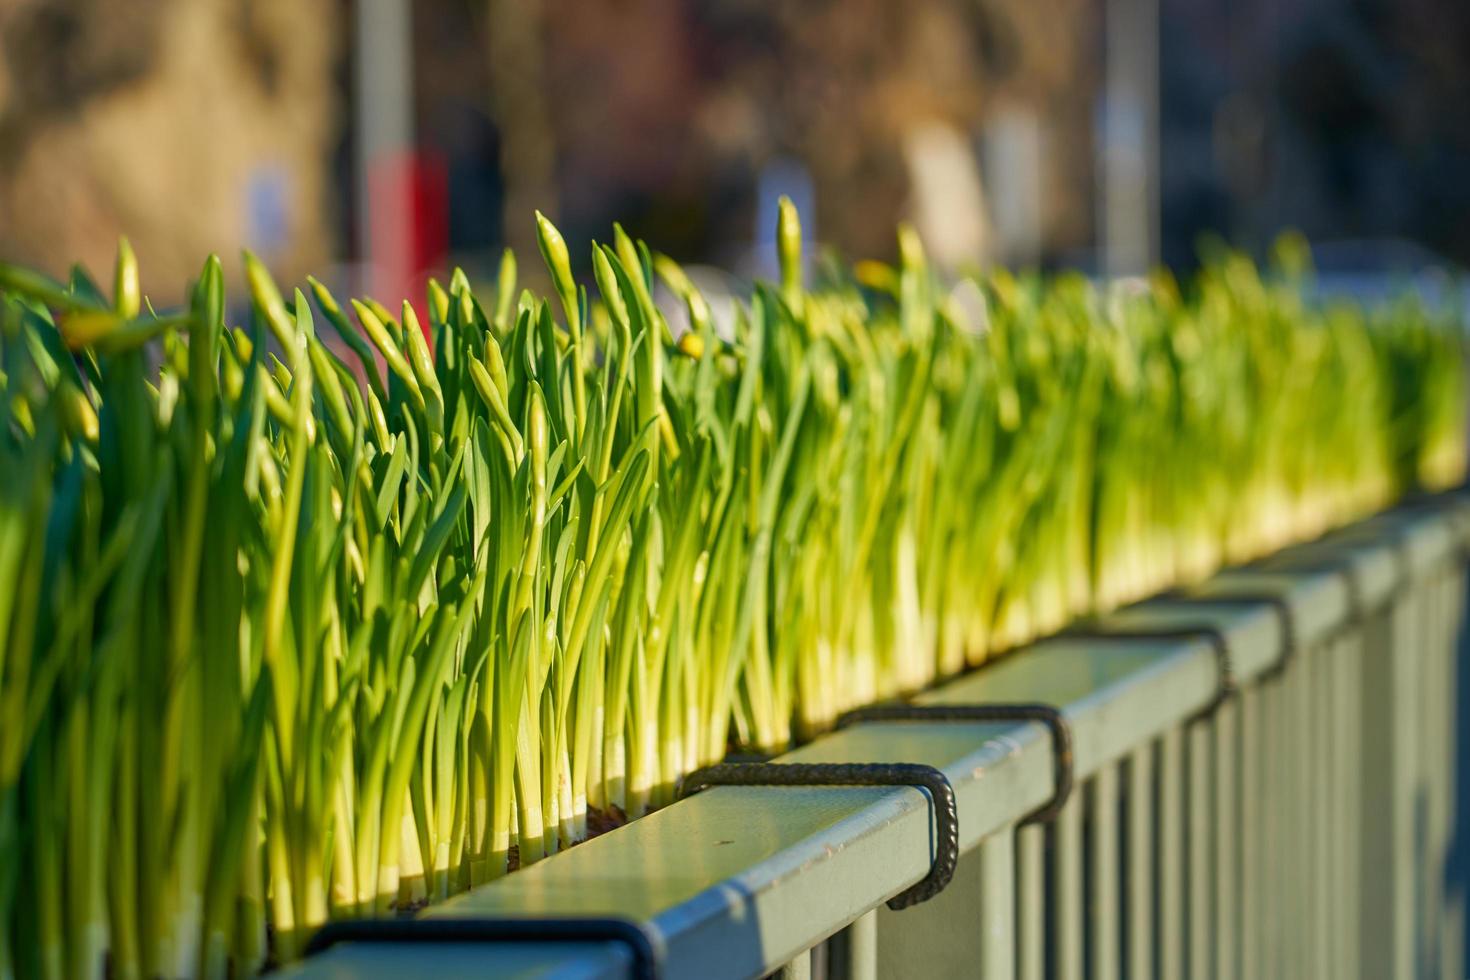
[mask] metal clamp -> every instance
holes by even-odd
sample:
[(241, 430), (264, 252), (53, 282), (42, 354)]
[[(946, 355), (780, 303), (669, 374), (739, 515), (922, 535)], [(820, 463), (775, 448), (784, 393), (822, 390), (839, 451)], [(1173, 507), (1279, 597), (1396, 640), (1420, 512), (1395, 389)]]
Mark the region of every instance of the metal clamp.
[[(1299, 563), (1294, 562), (1281, 566), (1280, 571), (1287, 574), (1300, 573), (1330, 575), (1337, 577), (1343, 584), (1348, 604), (1348, 621), (1343, 625), (1348, 626), (1363, 622), (1369, 612), (1368, 604), (1360, 575), (1351, 558), (1335, 559), (1326, 558), (1310, 560)], [(1403, 572), (1404, 560), (1400, 558), (1400, 573), (1394, 591), (1399, 591), (1407, 583)]]
[(1215, 697), (1199, 712), (1201, 716), (1212, 714), (1236, 693), (1238, 685), (1228, 643), (1223, 631), (1213, 623), (1185, 623), (1154, 628), (1140, 627), (1127, 627), (1111, 628), (1100, 622), (1071, 627), (1061, 636), (1077, 638), (1148, 641), (1153, 640), (1202, 640), (1208, 643), (1216, 657), (1218, 679)]
[(926, 722), (1040, 722), (1048, 727), (1052, 735), (1054, 791), (1051, 800), (1021, 820), (1022, 824), (1050, 822), (1054, 820), (1071, 794), (1074, 782), (1073, 741), (1070, 725), (1059, 708), (1047, 703), (1011, 703), (913, 705), (909, 704), (874, 705), (853, 710), (841, 716), (835, 725), (839, 729), (860, 723), (905, 721)]
[(304, 952), (311, 955), (344, 942), (383, 943), (582, 943), (607, 942), (621, 943), (630, 953), (632, 960), (630, 976), (638, 980), (657, 980), (662, 958), (661, 942), (647, 929), (634, 921), (613, 917), (507, 918), (441, 916), (429, 918), (402, 918), (345, 920), (328, 923), (313, 936)]
[(959, 857), (957, 804), (953, 789), (946, 776), (934, 766), (908, 763), (723, 763), (699, 769), (684, 777), (678, 795), (681, 799), (707, 788), (718, 786), (909, 786), (926, 790), (930, 797), (936, 825), (936, 851), (928, 876), (887, 902), (889, 908), (899, 910), (928, 900), (941, 892), (951, 882)]
[(1281, 594), (1269, 591), (1253, 592), (1243, 591), (1217, 595), (1207, 595), (1170, 593), (1167, 599), (1172, 603), (1210, 607), (1256, 605), (1267, 605), (1276, 611), (1280, 626), (1282, 642), (1282, 653), (1276, 664), (1266, 674), (1271, 677), (1279, 676), (1286, 668), (1297, 651), (1297, 633), (1294, 613), (1287, 599)]
[[(1416, 578), (1414, 564), (1411, 555), (1410, 535), (1400, 527), (1393, 527), (1383, 536), (1394, 557), (1398, 572), (1394, 590), (1396, 596), (1407, 590)], [(1463, 545), (1462, 558), (1470, 557), (1470, 542)]]
[[(1466, 485), (1462, 484), (1456, 487), (1433, 493), (1421, 491), (1412, 492), (1398, 501), (1393, 510), (1386, 513), (1431, 513), (1441, 517), (1466, 508), (1467, 503), (1463, 493)], [(1415, 578), (1414, 564), (1410, 556), (1410, 534), (1401, 526), (1390, 526), (1382, 537), (1386, 537), (1395, 557), (1399, 572), (1395, 593), (1404, 591)], [(1454, 559), (1462, 563), (1470, 562), (1470, 543), (1457, 528), (1451, 535), (1458, 539), (1452, 551)], [(1456, 519), (1449, 516), (1451, 523)]]

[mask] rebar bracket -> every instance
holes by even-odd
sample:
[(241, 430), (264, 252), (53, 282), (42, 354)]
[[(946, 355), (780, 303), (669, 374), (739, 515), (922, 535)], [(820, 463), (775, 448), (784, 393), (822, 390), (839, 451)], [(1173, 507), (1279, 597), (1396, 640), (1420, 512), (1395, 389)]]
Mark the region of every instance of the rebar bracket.
[[(1228, 642), (1222, 630), (1212, 622), (1182, 623), (1156, 627), (1111, 627), (1102, 622), (1095, 622), (1073, 626), (1062, 634), (1062, 638), (1151, 641), (1172, 640), (1203, 640), (1210, 646), (1215, 655), (1217, 667), (1217, 683), (1215, 697), (1199, 712), (1200, 716), (1208, 716), (1232, 698), (1239, 688)], [(1192, 597), (1182, 597), (1186, 601), (1193, 601)]]
[[(1282, 652), (1275, 665), (1265, 674), (1269, 677), (1279, 676), (1287, 667), (1297, 651), (1297, 633), (1294, 613), (1288, 600), (1280, 592), (1265, 591), (1232, 591), (1228, 594), (1210, 595), (1184, 594), (1170, 594), (1166, 597), (1170, 603), (1209, 607), (1225, 607), (1255, 605), (1268, 605), (1276, 612), (1281, 632)], [(1222, 646), (1225, 642), (1222, 634), (1217, 630)]]
[(1073, 741), (1070, 725), (1059, 707), (1041, 703), (1017, 702), (1010, 703), (913, 705), (909, 704), (873, 705), (848, 712), (839, 718), (835, 726), (839, 729), (861, 723), (903, 722), (1038, 722), (1047, 726), (1052, 735), (1054, 792), (1048, 802), (1022, 819), (1021, 824), (1052, 822), (1069, 797), (1074, 784)]
[(925, 878), (888, 901), (889, 908), (899, 910), (928, 900), (941, 892), (951, 882), (959, 857), (957, 804), (953, 789), (944, 773), (932, 766), (910, 763), (798, 763), (751, 762), (747, 763), (723, 763), (699, 769), (683, 777), (678, 794), (680, 799), (714, 786), (775, 786), (798, 787), (841, 786), (909, 786), (925, 790), (931, 799), (936, 831), (936, 849), (929, 874)]
[(658, 980), (662, 958), (662, 945), (656, 936), (643, 926), (631, 920), (613, 917), (567, 917), (547, 918), (438, 916), (429, 918), (404, 918), (345, 920), (328, 923), (313, 936), (305, 951), (308, 956), (338, 944), (350, 942), (375, 943), (597, 943), (608, 942), (619, 943), (630, 952), (632, 960), (630, 976), (636, 980)]

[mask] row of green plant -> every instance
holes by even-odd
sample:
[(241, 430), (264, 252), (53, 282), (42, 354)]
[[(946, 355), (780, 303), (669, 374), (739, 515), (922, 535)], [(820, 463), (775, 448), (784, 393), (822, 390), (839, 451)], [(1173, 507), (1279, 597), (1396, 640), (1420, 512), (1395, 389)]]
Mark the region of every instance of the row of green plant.
[[(520, 292), (509, 253), (491, 290), (476, 292), (461, 272), (395, 312), (367, 298), (344, 306), (315, 280), (286, 296), (247, 254), (248, 315), (230, 323), (221, 262), (209, 259), (181, 312), (156, 315), (141, 296), (134, 255), (122, 244), (110, 297), (80, 269), (65, 283), (0, 267), (0, 977), (243, 975), (295, 955), (325, 920), (401, 911), (487, 881), (669, 800), (680, 775), (741, 745), (772, 749), (822, 729), (847, 707), (912, 690), (1085, 616), (1381, 508), (1405, 490), (1457, 482), (1465, 465), (1459, 337), (1410, 301), (1377, 311), (1308, 307), (1291, 275), (1263, 278), (1244, 257), (1219, 258), (1182, 294), (1166, 276), (1136, 287), (992, 274), (943, 286), (906, 232), (898, 266), (829, 264), (806, 286), (796, 213), (782, 203), (779, 283), (753, 287), (725, 336), (679, 267), (621, 232), (591, 250), (591, 292), (573, 278), (563, 238), (542, 218), (539, 236), (555, 297)], [(673, 296), (689, 329), (674, 337), (655, 291)]]

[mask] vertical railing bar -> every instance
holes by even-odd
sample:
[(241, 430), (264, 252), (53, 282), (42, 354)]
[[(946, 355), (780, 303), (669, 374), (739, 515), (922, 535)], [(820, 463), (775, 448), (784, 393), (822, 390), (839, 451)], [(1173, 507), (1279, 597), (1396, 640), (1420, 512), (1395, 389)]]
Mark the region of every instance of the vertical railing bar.
[(779, 980), (811, 980), (812, 973), (811, 968), (812, 964), (811, 951), (809, 950), (800, 954), (780, 969), (776, 975)]
[(1277, 853), (1279, 871), (1276, 915), (1278, 924), (1276, 974), (1284, 980), (1297, 980), (1294, 946), (1296, 930), (1293, 925), (1296, 913), (1295, 886), (1299, 873), (1296, 861), (1298, 849), (1295, 833), (1296, 808), (1294, 795), (1295, 763), (1293, 754), (1297, 736), (1293, 722), (1295, 703), (1295, 679), (1300, 668), (1300, 654), (1295, 662), (1282, 676), (1278, 692), (1278, 749), (1280, 757), (1276, 775), (1278, 800), (1277, 819), (1279, 845)]
[(1417, 733), (1414, 721), (1418, 714), (1417, 661), (1411, 654), (1420, 648), (1423, 579), (1416, 579), (1405, 595), (1389, 655), (1395, 678), (1393, 688), (1395, 728), (1401, 733), (1395, 742), (1393, 798), (1391, 804), (1395, 810), (1392, 864), (1388, 871), (1396, 879), (1393, 944), (1395, 955), (1395, 976), (1417, 976), (1418, 971), (1415, 917), (1421, 910), (1416, 908), (1419, 895), (1413, 820), (1413, 799), (1417, 781)]
[(1419, 833), (1417, 802), (1422, 783), (1422, 690), (1420, 684), (1423, 674), (1421, 656), (1426, 635), (1426, 577), (1420, 576), (1407, 596), (1408, 609), (1404, 625), (1404, 641), (1393, 650), (1394, 661), (1404, 678), (1397, 716), (1405, 734), (1398, 791), (1402, 818), (1396, 828), (1399, 838), (1395, 856), (1395, 870), (1402, 874), (1405, 885), (1403, 906), (1400, 910), (1403, 975), (1418, 977), (1424, 972), (1421, 920), (1424, 913), (1424, 843)]
[(1424, 582), (1424, 648), (1420, 651), (1421, 665), (1418, 678), (1420, 711), (1417, 716), (1420, 728), (1419, 739), (1420, 750), (1418, 776), (1419, 809), (1418, 813), (1419, 831), (1422, 838), (1424, 868), (1421, 872), (1420, 901), (1421, 917), (1416, 923), (1418, 932), (1419, 966), (1422, 975), (1429, 977), (1437, 967), (1433, 923), (1438, 905), (1436, 898), (1436, 881), (1439, 864), (1437, 823), (1436, 736), (1434, 720), (1433, 687), (1438, 681), (1436, 650), (1439, 644), (1437, 572), (1431, 572)]
[(1045, 838), (1048, 831), (1044, 825), (1030, 824), (1019, 827), (1015, 833), (1016, 849), (1016, 930), (1017, 976), (1020, 980), (1043, 980), (1046, 974), (1045, 910), (1046, 902)]
[[(1459, 763), (1459, 723), (1460, 659), (1459, 640), (1465, 613), (1466, 585), (1464, 553), (1453, 565), (1447, 586), (1450, 615), (1447, 625), (1446, 674), (1445, 686), (1447, 706), (1445, 724), (1446, 750), (1446, 771), (1451, 777), (1446, 797), (1446, 827), (1458, 828), (1461, 815), (1458, 811), (1460, 776)], [(1467, 968), (1464, 946), (1466, 933), (1464, 881), (1456, 869), (1452, 869), (1451, 891), (1446, 895), (1446, 906), (1441, 917), (1442, 954), (1441, 978), (1462, 978)]]
[(1083, 861), (1083, 820), (1084, 794), (1074, 793), (1052, 824), (1053, 846), (1052, 895), (1052, 951), (1054, 966), (1052, 974), (1057, 980), (1080, 980), (1084, 976)]
[(1299, 980), (1294, 946), (1298, 930), (1295, 926), (1297, 908), (1295, 894), (1299, 874), (1296, 832), (1296, 803), (1293, 784), (1296, 778), (1295, 753), (1298, 735), (1294, 723), (1296, 680), (1304, 656), (1300, 652), (1280, 678), (1278, 693), (1278, 715), (1277, 744), (1279, 755), (1276, 790), (1278, 797), (1276, 820), (1279, 845), (1277, 851), (1278, 866), (1276, 911), (1277, 933), (1277, 956), (1274, 975), (1287, 980)]
[(1313, 864), (1313, 894), (1307, 906), (1310, 910), (1313, 941), (1313, 974), (1323, 980), (1335, 980), (1339, 975), (1332, 972), (1332, 914), (1332, 842), (1339, 818), (1332, 805), (1332, 742), (1329, 735), (1330, 718), (1328, 692), (1332, 677), (1331, 668), (1342, 642), (1333, 637), (1320, 649), (1308, 675), (1310, 685), (1306, 692), (1312, 708), (1308, 716), (1311, 726), (1311, 780), (1309, 784), (1311, 804), (1307, 814)]
[[(1352, 936), (1358, 928), (1357, 912), (1361, 904), (1360, 897), (1361, 816), (1356, 805), (1359, 798), (1358, 760), (1361, 756), (1362, 735), (1358, 686), (1361, 675), (1361, 655), (1365, 642), (1365, 624), (1360, 623), (1346, 643), (1339, 675), (1339, 695), (1341, 710), (1336, 737), (1340, 748), (1339, 761), (1341, 780), (1339, 804), (1344, 816), (1344, 830), (1339, 856), (1343, 869), (1339, 936)], [(1358, 943), (1338, 941), (1344, 977), (1359, 976)]]
[(1304, 978), (1312, 975), (1312, 931), (1310, 926), (1313, 895), (1314, 856), (1311, 799), (1311, 747), (1312, 743), (1310, 669), (1321, 656), (1320, 645), (1307, 648), (1297, 659), (1290, 677), (1292, 704), (1290, 755), (1293, 769), (1291, 778), (1293, 875), (1291, 895), (1292, 900), (1290, 926), (1292, 956), (1288, 963), (1289, 977)]
[(1186, 828), (1187, 876), (1187, 929), (1186, 934), (1188, 977), (1204, 980), (1213, 974), (1213, 857), (1210, 831), (1214, 810), (1211, 756), (1213, 722), (1207, 718), (1190, 724), (1186, 731), (1186, 761), (1187, 811)]
[(1157, 902), (1155, 913), (1157, 947), (1156, 956), (1157, 976), (1165, 980), (1184, 976), (1185, 885), (1184, 834), (1185, 813), (1184, 800), (1184, 734), (1181, 728), (1171, 728), (1160, 739), (1158, 794), (1158, 850), (1155, 864), (1157, 883)]
[(1237, 836), (1239, 827), (1237, 773), (1237, 736), (1238, 702), (1232, 701), (1222, 705), (1213, 718), (1213, 799), (1210, 811), (1213, 852), (1214, 959), (1216, 978), (1234, 978), (1237, 974)]
[(1432, 729), (1429, 687), (1435, 681), (1432, 650), (1438, 639), (1438, 625), (1434, 619), (1437, 606), (1434, 585), (1435, 575), (1431, 572), (1419, 582), (1422, 646), (1415, 651), (1419, 659), (1414, 696), (1416, 701), (1412, 722), (1416, 729), (1417, 752), (1413, 774), (1413, 793), (1415, 800), (1413, 810), (1414, 832), (1417, 848), (1416, 859), (1424, 865), (1416, 871), (1414, 935), (1416, 976), (1429, 976), (1432, 959), (1429, 924), (1433, 917), (1432, 880), (1430, 869), (1434, 867), (1434, 787), (1431, 774), (1433, 765)]
[(1119, 833), (1118, 822), (1119, 800), (1119, 781), (1117, 765), (1110, 764), (1103, 767), (1091, 780), (1087, 800), (1090, 818), (1087, 824), (1087, 857), (1089, 864), (1087, 906), (1090, 939), (1087, 952), (1089, 980), (1115, 980), (1119, 975)]
[(1257, 688), (1260, 704), (1261, 731), (1259, 765), (1260, 796), (1257, 817), (1261, 857), (1259, 866), (1259, 906), (1256, 917), (1258, 933), (1257, 975), (1264, 978), (1280, 976), (1284, 869), (1281, 865), (1284, 803), (1281, 793), (1283, 761), (1282, 754), (1282, 706), (1284, 693), (1279, 678), (1262, 684)]
[(1301, 651), (1282, 675), (1280, 683), (1279, 736), (1280, 765), (1278, 775), (1280, 846), (1278, 853), (1281, 872), (1279, 880), (1278, 937), (1279, 946), (1277, 974), (1285, 980), (1300, 980), (1300, 965), (1297, 954), (1299, 936), (1297, 891), (1300, 880), (1300, 850), (1297, 835), (1297, 775), (1296, 755), (1299, 745), (1299, 732), (1295, 723), (1297, 718), (1297, 680), (1306, 651)]
[(981, 959), (979, 975), (982, 980), (1007, 980), (1017, 975), (1017, 880), (1016, 841), (1013, 829), (1007, 828), (988, 837), (979, 846), (981, 881), (979, 920), (981, 932)]
[(1239, 751), (1240, 789), (1238, 802), (1239, 832), (1239, 949), (1238, 976), (1258, 978), (1261, 974), (1259, 935), (1261, 892), (1261, 836), (1258, 832), (1263, 797), (1260, 791), (1261, 768), (1262, 718), (1260, 688), (1253, 686), (1243, 690), (1239, 699)]
[(1333, 941), (1333, 937), (1350, 935), (1346, 914), (1348, 906), (1347, 891), (1348, 868), (1346, 863), (1348, 814), (1344, 794), (1346, 779), (1344, 760), (1346, 748), (1343, 726), (1344, 714), (1343, 681), (1348, 655), (1360, 625), (1353, 624), (1350, 631), (1339, 637), (1329, 658), (1324, 694), (1327, 707), (1325, 737), (1330, 790), (1325, 802), (1332, 819), (1332, 833), (1327, 845), (1327, 894), (1323, 896), (1328, 912), (1328, 974), (1337, 977), (1347, 976), (1346, 942)]
[[(1442, 604), (1443, 614), (1440, 662), (1439, 751), (1441, 788), (1439, 814), (1441, 833), (1442, 865), (1448, 872), (1456, 844), (1455, 801), (1456, 786), (1453, 749), (1456, 738), (1454, 718), (1457, 678), (1455, 667), (1457, 640), (1459, 562), (1457, 558), (1446, 567), (1442, 585)], [(1448, 956), (1445, 931), (1443, 927), (1450, 898), (1451, 879), (1447, 875), (1438, 879), (1440, 903), (1436, 913), (1440, 973), (1444, 973)]]
[(1278, 800), (1275, 817), (1278, 841), (1277, 856), (1278, 865), (1276, 910), (1277, 949), (1274, 975), (1285, 980), (1300, 980), (1294, 946), (1297, 932), (1295, 890), (1299, 875), (1294, 784), (1296, 778), (1295, 753), (1298, 735), (1294, 722), (1295, 710), (1296, 679), (1304, 656), (1306, 651), (1297, 654), (1292, 663), (1280, 676), (1278, 691), (1278, 710), (1277, 747), (1279, 755), (1275, 791)]
[(1326, 938), (1324, 925), (1328, 902), (1325, 848), (1333, 817), (1327, 804), (1325, 759), (1327, 750), (1322, 730), (1323, 715), (1322, 688), (1326, 665), (1330, 660), (1336, 643), (1330, 639), (1319, 646), (1307, 669), (1304, 696), (1309, 737), (1305, 747), (1307, 763), (1305, 826), (1305, 839), (1310, 865), (1309, 889), (1303, 924), (1307, 932), (1308, 948), (1308, 976), (1326, 980), (1327, 972)]
[[(1463, 556), (1455, 561), (1448, 584), (1450, 617), (1448, 625), (1449, 641), (1445, 651), (1446, 668), (1445, 691), (1448, 696), (1448, 713), (1445, 718), (1445, 752), (1446, 770), (1453, 775), (1446, 798), (1445, 826), (1452, 827), (1460, 826), (1460, 745), (1460, 703), (1457, 698), (1461, 683), (1460, 636), (1466, 614), (1466, 567)], [(1466, 976), (1467, 965), (1464, 948), (1466, 937), (1466, 896), (1463, 877), (1455, 869), (1454, 886), (1447, 897), (1442, 930), (1444, 953), (1441, 964), (1441, 976), (1448, 979)]]
[(1429, 873), (1425, 875), (1426, 904), (1422, 930), (1427, 976), (1438, 975), (1441, 962), (1439, 921), (1443, 904), (1442, 874), (1448, 849), (1448, 828), (1444, 821), (1447, 775), (1444, 769), (1444, 748), (1448, 740), (1442, 721), (1444, 713), (1443, 700), (1446, 681), (1445, 654), (1450, 642), (1446, 627), (1448, 599), (1445, 587), (1449, 569), (1441, 567), (1429, 578), (1427, 594), (1429, 631), (1421, 693), (1425, 707), (1424, 772)]
[(1402, 816), (1399, 804), (1405, 720), (1402, 651), (1409, 648), (1405, 635), (1410, 599), (1408, 588), (1400, 590), (1389, 607), (1369, 627), (1359, 654), (1359, 672), (1356, 687), (1361, 737), (1356, 777), (1357, 791), (1353, 809), (1358, 816), (1360, 855), (1358, 864), (1357, 921), (1359, 967), (1364, 978), (1409, 976), (1412, 966), (1404, 962), (1401, 907), (1409, 902), (1398, 866)]
[(1134, 750), (1127, 763), (1127, 843), (1128, 861), (1125, 881), (1127, 909), (1126, 962), (1125, 976), (1147, 980), (1154, 975), (1153, 936), (1156, 925), (1153, 908), (1155, 867), (1153, 837), (1155, 833), (1154, 781), (1154, 745), (1146, 744)]
[[(1435, 701), (1437, 729), (1436, 736), (1437, 783), (1438, 805), (1435, 810), (1438, 822), (1438, 836), (1437, 867), (1447, 869), (1453, 844), (1452, 803), (1454, 774), (1450, 764), (1450, 748), (1454, 736), (1449, 720), (1452, 708), (1454, 675), (1451, 654), (1454, 642), (1453, 618), (1453, 567), (1446, 566), (1440, 581), (1440, 633), (1437, 668), (1439, 685), (1438, 697)], [(1443, 972), (1444, 956), (1442, 924), (1447, 898), (1447, 878), (1436, 874), (1436, 904), (1433, 914), (1436, 963), (1439, 972)]]
[[(1347, 877), (1343, 891), (1343, 928), (1338, 937), (1353, 937), (1360, 929), (1358, 917), (1362, 904), (1362, 854), (1361, 773), (1360, 766), (1363, 755), (1363, 727), (1361, 694), (1362, 662), (1369, 626), (1360, 623), (1347, 649), (1342, 674), (1344, 715), (1340, 733), (1344, 782), (1341, 803), (1347, 826), (1342, 856)], [(1343, 976), (1351, 978), (1361, 976), (1359, 945), (1356, 941), (1339, 939), (1344, 961)]]
[(878, 953), (877, 944), (878, 922), (878, 909), (872, 909), (860, 916), (843, 931), (842, 954), (839, 975), (828, 980), (876, 980), (878, 973)]
[(1301, 655), (1282, 673), (1277, 691), (1277, 750), (1275, 823), (1277, 827), (1277, 889), (1275, 901), (1276, 949), (1273, 975), (1288, 980), (1296, 980), (1294, 953), (1295, 884), (1299, 872), (1296, 864), (1297, 848), (1295, 829), (1296, 810), (1293, 789), (1295, 770), (1293, 754), (1297, 735), (1293, 721), (1295, 694), (1295, 679), (1300, 667)]

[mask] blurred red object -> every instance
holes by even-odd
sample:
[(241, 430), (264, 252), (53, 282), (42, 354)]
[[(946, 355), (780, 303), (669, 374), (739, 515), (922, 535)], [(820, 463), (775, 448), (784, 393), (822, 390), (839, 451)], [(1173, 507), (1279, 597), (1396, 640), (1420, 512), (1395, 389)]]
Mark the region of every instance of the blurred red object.
[(448, 251), (448, 185), (446, 164), (438, 153), (421, 150), (383, 154), (368, 162), (368, 245), (366, 290), (394, 309), (403, 298), (412, 301), (427, 335), (429, 322), (420, 306), (427, 278), (444, 264)]

